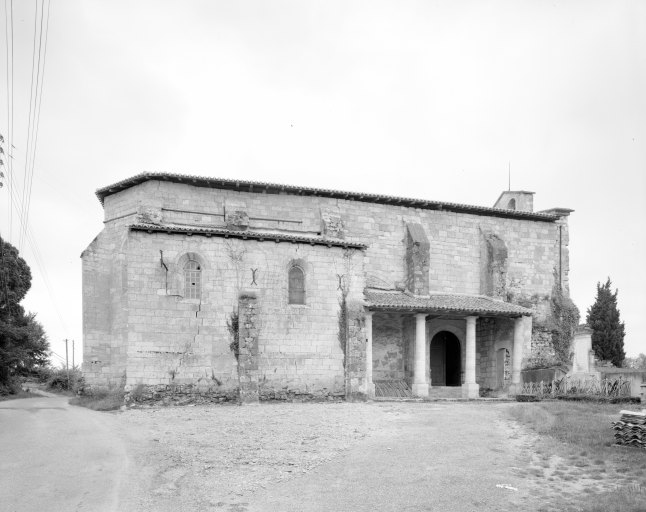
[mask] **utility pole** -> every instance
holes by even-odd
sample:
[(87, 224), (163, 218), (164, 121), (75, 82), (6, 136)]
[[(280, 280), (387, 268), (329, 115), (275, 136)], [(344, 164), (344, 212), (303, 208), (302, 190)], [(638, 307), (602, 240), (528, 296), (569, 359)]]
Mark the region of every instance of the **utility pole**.
[(68, 391), (70, 387), (69, 365), (68, 356), (68, 341), (69, 340), (65, 339), (66, 351), (65, 350), (66, 356), (66, 369), (67, 375)]
[(76, 341), (72, 340), (72, 368), (75, 369), (75, 342)]

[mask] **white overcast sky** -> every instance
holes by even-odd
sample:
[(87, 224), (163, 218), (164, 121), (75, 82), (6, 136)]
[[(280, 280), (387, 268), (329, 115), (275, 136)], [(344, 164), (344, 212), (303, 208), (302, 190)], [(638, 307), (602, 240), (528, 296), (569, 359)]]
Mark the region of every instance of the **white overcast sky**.
[[(570, 217), (571, 293), (583, 316), (594, 300), (597, 282), (610, 277), (619, 291), (619, 306), (627, 331), (625, 345), (628, 356), (646, 351), (646, 1), (630, 1), (431, 1), (171, 1), (52, 0), (29, 224), (43, 264), (39, 267), (28, 244), (21, 249), (33, 271), (33, 286), (23, 304), (45, 325), (53, 350), (64, 357), (63, 338), (76, 339), (76, 362), (81, 361), (81, 253), (102, 228), (102, 209), (93, 191), (142, 171), (165, 171), (369, 192), (491, 206), (506, 186), (511, 161), (511, 188), (535, 191), (536, 210), (559, 206), (576, 210)], [(14, 1), (14, 181), (20, 188), (24, 174), (34, 23), (34, 1)], [(7, 186), (0, 190), (0, 235), (18, 246), (20, 229), (15, 212), (10, 228)], [(0, 56), (0, 132), (7, 136), (6, 65), (3, 32)]]

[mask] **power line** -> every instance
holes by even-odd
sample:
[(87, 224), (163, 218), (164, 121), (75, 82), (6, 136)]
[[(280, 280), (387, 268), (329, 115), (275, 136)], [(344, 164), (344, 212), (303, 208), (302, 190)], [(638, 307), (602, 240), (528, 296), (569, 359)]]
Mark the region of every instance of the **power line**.
[(25, 238), (29, 245), (37, 267), (39, 270), (48, 293), (54, 309), (65, 332), (69, 332), (55, 300), (51, 285), (41, 253), (35, 238), (32, 233), (27, 220), (23, 217), (22, 213), (16, 208), (17, 200), (14, 186), (12, 197), (11, 198), (13, 205), (16, 209), (21, 227), (25, 234)]
[[(34, 93), (34, 72), (36, 60), (36, 40), (38, 13), (38, 0), (35, 0), (35, 7), (32, 52), (31, 79), (29, 99), (29, 107), (26, 142), (25, 153), (25, 164), (23, 176), (22, 198), (20, 205), (21, 216), (24, 218), (25, 213), (26, 197), (28, 185), (30, 143), (32, 128), (32, 117)], [(18, 246), (20, 252), (22, 250), (25, 233), (23, 224), (23, 228), (20, 232)]]
[[(43, 43), (43, 22), (45, 17), (44, 10), (44, 0), (41, 0), (38, 56), (34, 102), (34, 111), (32, 127), (31, 144), (31, 163), (28, 180), (29, 184), (26, 196), (25, 214), (24, 216), (28, 221), (31, 201), (37, 147), (40, 116), (45, 70), (46, 56), (47, 52), (48, 30), (50, 12), (51, 0), (48, 0), (47, 7), (47, 19), (44, 32), (44, 46)], [(41, 55), (42, 57), (42, 73), (41, 70)]]
[[(10, 1), (10, 8), (7, 7), (7, 0), (4, 1), (5, 16), (5, 29), (7, 84), (7, 150), (6, 155), (7, 159), (8, 187), (10, 191), (13, 186), (13, 138), (13, 117), (14, 103), (13, 92), (14, 88), (13, 69), (13, 56), (14, 52), (13, 47), (14, 40), (13, 27), (13, 0)], [(11, 201), (8, 201), (9, 217), (9, 239), (12, 239), (13, 219), (13, 210), (11, 206)]]
[[(47, 1), (47, 19), (45, 27), (45, 41), (42, 53), (42, 77), (40, 77), (40, 60), (42, 36), (43, 12), (43, 4), (41, 0), (41, 31), (39, 45), (39, 55), (36, 91), (37, 97), (37, 101), (35, 117), (35, 126), (32, 133), (32, 147), (31, 168), (29, 186), (29, 191), (27, 197), (26, 213), (25, 218), (29, 218), (33, 180), (37, 148), (41, 107), (45, 72), (45, 65), (47, 52), (48, 30), (51, 4), (51, 0)], [(40, 91), (37, 89), (40, 81)]]

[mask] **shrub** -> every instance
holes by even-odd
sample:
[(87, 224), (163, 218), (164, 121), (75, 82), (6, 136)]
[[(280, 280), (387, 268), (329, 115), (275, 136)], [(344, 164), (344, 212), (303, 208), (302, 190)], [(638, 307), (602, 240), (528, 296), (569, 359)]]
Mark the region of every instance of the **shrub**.
[(39, 372), (39, 378), (46, 383), (48, 389), (55, 391), (64, 391), (76, 393), (83, 390), (84, 384), (84, 380), (80, 368), (77, 366), (69, 369), (69, 373), (65, 368), (46, 368)]
[(98, 411), (105, 411), (118, 410), (124, 403), (124, 395), (123, 387), (114, 387), (107, 389), (98, 389), (84, 392), (84, 394), (70, 400), (70, 404), (84, 407)]
[(541, 400), (542, 399), (541, 397), (537, 395), (523, 394), (520, 394), (516, 395), (516, 401), (521, 402), (537, 402)]

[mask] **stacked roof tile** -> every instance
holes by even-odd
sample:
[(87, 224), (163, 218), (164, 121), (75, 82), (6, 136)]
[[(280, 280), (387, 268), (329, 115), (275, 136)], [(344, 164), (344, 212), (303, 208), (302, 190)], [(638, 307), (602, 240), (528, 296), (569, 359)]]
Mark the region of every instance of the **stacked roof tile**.
[(620, 411), (621, 416), (620, 421), (613, 422), (613, 428), (615, 431), (615, 444), (620, 445), (628, 445), (646, 449), (646, 409), (644, 412)]

